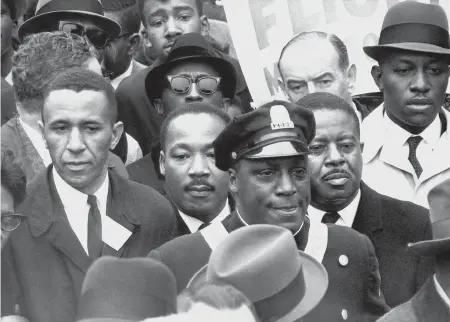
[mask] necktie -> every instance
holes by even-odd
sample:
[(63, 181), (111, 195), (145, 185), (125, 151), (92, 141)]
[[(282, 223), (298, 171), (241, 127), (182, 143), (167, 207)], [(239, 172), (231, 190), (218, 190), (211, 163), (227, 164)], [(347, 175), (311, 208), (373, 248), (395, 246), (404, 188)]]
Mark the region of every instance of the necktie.
[(325, 213), (322, 219), (322, 223), (330, 223), (334, 224), (339, 220), (340, 216), (337, 211), (331, 211), (333, 212), (329, 212)]
[(406, 141), (409, 145), (409, 154), (408, 159), (412, 165), (418, 178), (419, 178), (423, 170), (417, 158), (416, 152), (417, 150), (418, 145), (419, 145), (423, 138), (420, 136), (412, 136)]
[(102, 249), (102, 228), (101, 217), (100, 212), (97, 205), (97, 198), (93, 195), (88, 195), (88, 199), (87, 202), (90, 206), (88, 217), (88, 252), (90, 257), (94, 259), (100, 257)]

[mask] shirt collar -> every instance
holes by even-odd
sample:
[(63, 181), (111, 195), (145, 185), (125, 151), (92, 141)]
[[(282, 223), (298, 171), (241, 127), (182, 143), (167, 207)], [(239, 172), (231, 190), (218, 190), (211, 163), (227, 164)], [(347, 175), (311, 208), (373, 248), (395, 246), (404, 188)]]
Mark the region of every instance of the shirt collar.
[[(245, 226), (249, 226), (249, 224), (245, 222), (245, 221), (240, 214), (238, 209), (237, 206), (235, 212), (236, 210), (237, 215), (240, 220)], [(297, 232), (292, 235), (295, 236), (300, 232), (304, 225), (304, 221), (303, 221), (300, 227)]]
[[(340, 218), (343, 222), (343, 226), (352, 227), (357, 211), (359, 204), (361, 196), (360, 188), (357, 193), (357, 194), (350, 204), (342, 210), (338, 211)], [(326, 211), (320, 210), (310, 205), (308, 209), (309, 218), (315, 222), (321, 222), (322, 218)]]
[(127, 70), (122, 74), (118, 76), (112, 80), (110, 82), (114, 89), (118, 89), (117, 88), (123, 80), (131, 75), (133, 67), (133, 61), (131, 61), (129, 66)]
[[(71, 186), (62, 179), (54, 167), (52, 170), (55, 186), (62, 203), (65, 208), (71, 207), (74, 205), (78, 205), (87, 203), (88, 195), (83, 193), (76, 189)], [(97, 204), (102, 215), (106, 214), (106, 209), (107, 199), (109, 188), (109, 178), (108, 173), (99, 189), (94, 193), (97, 199)]]
[(433, 277), (434, 282), (435, 284), (436, 290), (438, 294), (442, 299), (447, 306), (448, 307), (450, 308), (450, 299), (440, 284), (436, 277), (436, 273)]
[[(190, 232), (193, 233), (197, 231), (204, 222), (194, 217), (188, 215), (184, 213), (180, 210), (178, 209), (180, 216), (186, 224)], [(227, 198), (225, 205), (221, 211), (211, 222), (212, 223), (216, 222), (220, 222), (227, 217), (230, 213), (230, 209), (229, 204)]]
[(12, 71), (8, 72), (10, 73), (5, 77), (5, 79), (11, 86), (15, 85), (13, 83), (12, 75)]

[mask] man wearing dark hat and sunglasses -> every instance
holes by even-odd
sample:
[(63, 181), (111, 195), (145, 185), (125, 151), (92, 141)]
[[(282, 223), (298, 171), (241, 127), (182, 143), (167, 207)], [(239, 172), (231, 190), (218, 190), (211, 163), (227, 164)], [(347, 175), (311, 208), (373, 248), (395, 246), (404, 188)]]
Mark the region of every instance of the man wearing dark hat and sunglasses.
[(440, 6), (410, 1), (405, 1), (391, 7), (385, 15), (378, 45), (364, 47), (365, 53), (377, 61), (378, 65), (372, 67), (372, 75), (377, 85), (384, 94), (384, 104), (373, 111), (362, 123), (361, 139), (364, 143), (364, 165), (363, 180), (377, 192), (397, 199), (410, 201), (428, 208), (427, 194), (436, 185), (450, 177), (450, 133), (449, 129), (450, 113), (443, 108), (449, 76), (450, 50), (450, 42), (448, 21), (445, 11)]
[(382, 322), (433, 322), (450, 321), (450, 178), (431, 189), (428, 195), (428, 200), (430, 207), (430, 218), (432, 223), (433, 237), (432, 239), (409, 244), (409, 250), (414, 252), (422, 256), (436, 258), (436, 274), (430, 278), (411, 300), (394, 309), (377, 321)]
[(353, 321), (372, 321), (385, 313), (388, 309), (380, 290), (380, 278), (377, 259), (371, 242), (367, 237), (347, 227), (310, 222), (306, 215), (310, 199), (310, 178), (308, 170), (308, 145), (314, 136), (315, 130), (314, 116), (308, 109), (283, 101), (272, 101), (249, 113), (236, 117), (221, 133), (213, 143), (216, 165), (218, 169), (229, 172), (229, 188), (236, 202), (236, 209), (220, 223), (213, 223), (196, 233), (179, 237), (152, 251), (149, 256), (164, 262), (174, 272), (179, 290), (183, 289), (195, 273), (207, 263), (212, 250), (224, 240), (229, 233), (245, 226), (256, 224), (267, 224), (283, 227), (291, 231), (294, 236), (298, 249), (303, 250), (324, 265), (329, 277), (329, 286), (324, 298), (313, 311), (303, 319), (307, 322), (344, 320)]
[(36, 15), (23, 23), (19, 29), (19, 38), (22, 42), (27, 35), (46, 31), (55, 31), (59, 30), (85, 37), (86, 40), (94, 46), (97, 52), (100, 63), (103, 58), (103, 50), (106, 45), (120, 35), (121, 31), (120, 25), (113, 20), (105, 17), (100, 0), (39, 0), (36, 7)]

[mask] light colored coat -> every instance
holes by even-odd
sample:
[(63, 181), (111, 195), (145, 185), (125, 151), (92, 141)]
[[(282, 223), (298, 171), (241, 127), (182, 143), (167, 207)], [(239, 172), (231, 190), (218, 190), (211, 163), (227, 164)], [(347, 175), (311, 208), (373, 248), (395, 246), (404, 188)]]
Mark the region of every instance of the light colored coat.
[(448, 125), (450, 118), (450, 113), (442, 108), (440, 117), (446, 127), (446, 129), (433, 149), (432, 155), (429, 155), (426, 163), (422, 164), (423, 172), (416, 186), (412, 173), (412, 168), (408, 160), (399, 156), (399, 151), (385, 144), (389, 139), (384, 131), (383, 125), (384, 109), (383, 104), (371, 113), (368, 117), (363, 120), (361, 128), (361, 139), (364, 144), (363, 156), (364, 162), (363, 174), (362, 178), (370, 187), (380, 193), (397, 199), (410, 201), (425, 207), (429, 208), (427, 197), (428, 193), (432, 188), (450, 177), (450, 136)]

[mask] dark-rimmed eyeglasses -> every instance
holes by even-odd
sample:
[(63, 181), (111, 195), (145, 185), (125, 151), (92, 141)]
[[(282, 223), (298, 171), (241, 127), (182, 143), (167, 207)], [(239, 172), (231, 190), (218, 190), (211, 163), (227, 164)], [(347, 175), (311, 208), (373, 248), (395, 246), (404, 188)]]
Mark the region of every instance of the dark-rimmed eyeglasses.
[(221, 80), (221, 77), (206, 76), (200, 77), (193, 81), (190, 77), (179, 75), (175, 76), (167, 76), (167, 81), (168, 79), (172, 91), (178, 94), (183, 94), (189, 92), (194, 81), (199, 91), (203, 94), (207, 95), (211, 95), (216, 92), (218, 87)]
[(75, 34), (84, 37), (86, 37), (93, 46), (98, 49), (102, 49), (107, 45), (110, 38), (110, 35), (104, 31), (100, 29), (94, 28), (87, 28), (80, 24), (74, 22), (60, 21), (58, 25), (58, 30), (68, 33)]
[(21, 214), (7, 214), (3, 215), (2, 213), (1, 218), (1, 230), (7, 232), (11, 232), (18, 228), (21, 223), (21, 222), (27, 217)]

